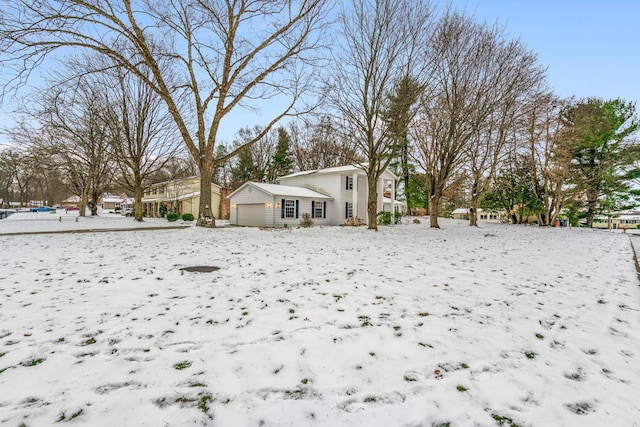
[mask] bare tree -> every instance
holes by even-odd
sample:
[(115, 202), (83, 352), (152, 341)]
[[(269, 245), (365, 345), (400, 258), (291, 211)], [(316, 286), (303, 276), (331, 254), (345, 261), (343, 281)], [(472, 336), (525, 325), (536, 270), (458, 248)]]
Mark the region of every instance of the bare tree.
[(346, 138), (352, 142), (365, 160), (359, 166), (366, 172), (368, 195), (367, 205), (368, 229), (377, 230), (377, 207), (378, 181), (394, 157), (397, 138), (393, 137), (393, 130), (385, 121), (384, 111), (386, 106), (388, 92), (393, 85), (414, 72), (416, 47), (421, 46), (422, 37), (426, 34), (430, 16), (430, 7), (426, 1), (397, 0), (352, 0), (342, 14), (341, 26), (344, 43), (336, 57), (332, 82), (333, 103), (343, 122), (343, 132)]
[[(255, 107), (255, 100), (273, 99), (284, 100), (284, 106), (270, 105), (269, 116), (261, 134), (248, 144), (260, 139), (283, 117), (298, 112), (300, 97), (308, 87), (308, 68), (317, 56), (325, 14), (332, 4), (326, 0), (203, 0), (199, 1), (179, 0), (168, 2), (153, 1), (109, 0), (90, 2), (83, 0), (63, 0), (33, 3), (29, 0), (0, 0), (3, 16), (0, 26), (1, 35), (0, 48), (2, 62), (15, 70), (17, 79), (23, 79), (50, 54), (68, 48), (87, 49), (109, 58), (113, 63), (138, 77), (161, 97), (174, 121), (183, 141), (198, 167), (201, 176), (199, 225), (215, 226), (211, 208), (211, 177), (216, 164), (236, 155), (243, 147), (239, 147), (222, 158), (215, 157), (218, 132), (225, 117), (242, 106)], [(176, 98), (188, 96), (189, 104), (185, 107)]]
[(573, 147), (571, 134), (572, 129), (564, 127), (561, 118), (561, 111), (565, 108), (566, 102), (561, 100), (549, 93), (543, 93), (531, 99), (522, 118), (523, 124), (523, 138), (526, 145), (525, 152), (533, 166), (532, 181), (531, 185), (535, 195), (540, 201), (542, 212), (539, 216), (539, 224), (555, 226), (559, 214), (563, 206), (575, 197), (574, 187), (567, 182), (571, 171), (572, 151)]
[[(56, 167), (65, 178), (73, 192), (81, 197), (79, 215), (84, 216), (86, 207), (90, 206), (92, 215), (97, 215), (98, 202), (103, 193), (113, 182), (113, 166), (110, 148), (112, 136), (107, 125), (107, 110), (105, 98), (96, 86), (89, 84), (84, 77), (73, 81), (68, 81), (63, 84), (53, 84), (39, 99), (39, 108), (29, 113), (31, 120), (26, 120), (14, 132), (14, 136), (44, 154), (39, 159), (47, 167)], [(38, 127), (34, 128), (33, 119)]]
[(478, 117), (472, 119), (468, 125), (472, 131), (471, 139), (463, 147), (471, 180), (470, 203), (470, 226), (477, 226), (477, 213), (481, 198), (489, 189), (498, 167), (505, 154), (505, 144), (515, 144), (513, 129), (521, 122), (517, 119), (523, 114), (524, 108), (536, 94), (537, 90), (544, 81), (544, 71), (537, 63), (537, 55), (530, 51), (518, 40), (506, 40), (495, 27), (483, 41), (489, 45), (483, 62), (478, 64), (484, 78), (488, 81), (481, 94), (474, 94), (484, 100), (477, 105), (476, 113)]
[(119, 171), (118, 180), (121, 185), (134, 196), (134, 216), (136, 221), (143, 221), (142, 195), (146, 186), (152, 184), (151, 180), (155, 173), (164, 167), (168, 161), (178, 154), (183, 145), (179, 143), (179, 136), (162, 100), (134, 74), (129, 73), (122, 69), (117, 68), (98, 77), (96, 83), (104, 90), (108, 105), (108, 118), (106, 123), (112, 130), (111, 148)]
[(312, 117), (303, 121), (290, 123), (288, 130), (291, 139), (294, 164), (294, 170), (300, 171), (321, 169), (345, 165), (348, 162), (361, 162), (352, 144), (344, 140), (331, 117), (327, 115)]
[(476, 140), (476, 153), (487, 158), (476, 164), (477, 174), (484, 171), (485, 163), (494, 157), (481, 142), (492, 135), (482, 136), (482, 132), (488, 132), (485, 121), (497, 113), (502, 120), (510, 114), (506, 103), (514, 101), (530, 81), (532, 72), (539, 72), (535, 65), (535, 56), (529, 52), (518, 42), (510, 42), (503, 39), (500, 27), (474, 23), (471, 17), (449, 10), (438, 21), (432, 35), (427, 53), (433, 59), (428, 63), (432, 66), (431, 79), (428, 85), (430, 90), (422, 99), (420, 112), (414, 124), (414, 136), (417, 146), (416, 160), (425, 171), (429, 204), (430, 226), (439, 229), (438, 212), (441, 198), (451, 176), (459, 170), (467, 159), (471, 142)]

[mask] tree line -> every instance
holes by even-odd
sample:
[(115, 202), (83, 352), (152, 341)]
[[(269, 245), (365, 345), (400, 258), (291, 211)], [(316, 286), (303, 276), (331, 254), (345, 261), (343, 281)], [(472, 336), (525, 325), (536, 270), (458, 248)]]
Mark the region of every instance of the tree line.
[[(368, 227), (376, 229), (377, 182), (385, 168), (392, 168), (398, 177), (398, 198), (405, 199), (410, 209), (428, 209), (431, 227), (439, 227), (438, 218), (451, 202), (471, 207), (471, 225), (476, 225), (478, 207), (506, 210), (515, 223), (533, 214), (541, 224), (553, 225), (561, 211), (584, 211), (590, 224), (600, 211), (614, 211), (629, 205), (637, 162), (635, 105), (620, 99), (558, 99), (547, 86), (545, 69), (521, 40), (511, 38), (500, 24), (479, 23), (467, 13), (421, 0), (372, 0), (335, 2), (323, 0), (217, 0), (158, 2), (122, 0), (56, 0), (35, 4), (27, 0), (1, 0), (0, 63), (12, 78), (4, 84), (3, 96), (11, 95), (42, 63), (57, 64), (40, 94), (24, 102), (23, 118), (10, 135), (20, 146), (19, 154), (36, 160), (41, 176), (50, 172), (85, 200), (96, 197), (114, 182), (134, 194), (136, 219), (142, 220), (141, 191), (172, 168), (179, 173), (196, 172), (201, 178), (200, 225), (215, 225), (209, 208), (212, 179), (224, 186), (235, 187), (247, 180), (273, 181), (288, 172), (355, 163), (368, 175)], [(233, 141), (224, 141), (218, 136), (233, 112), (255, 108), (272, 100), (261, 125), (239, 129)], [(0, 183), (19, 176), (4, 160), (0, 164)], [(28, 188), (22, 179), (18, 192)]]

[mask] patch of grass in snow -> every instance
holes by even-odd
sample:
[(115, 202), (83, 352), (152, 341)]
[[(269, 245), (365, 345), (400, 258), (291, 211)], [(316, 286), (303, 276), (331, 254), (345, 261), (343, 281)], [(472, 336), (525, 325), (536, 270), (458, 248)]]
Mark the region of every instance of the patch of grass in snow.
[(465, 387), (461, 385), (459, 385), (455, 388), (460, 392), (466, 392), (468, 389)]
[(183, 370), (189, 368), (192, 364), (192, 362), (188, 361), (183, 361), (173, 365), (174, 369), (179, 370)]
[(374, 396), (370, 396), (372, 395), (365, 397), (364, 400), (365, 403), (375, 403), (377, 400), (378, 399)]
[(426, 317), (430, 315), (429, 314), (428, 312), (420, 312), (422, 313), (418, 313), (418, 316), (422, 317)]
[(6, 353), (7, 352), (0, 352), (0, 357), (3, 357)]
[(305, 385), (310, 381), (306, 378), (305, 378), (301, 380), (301, 383)]
[(536, 354), (534, 352), (530, 351), (527, 351), (524, 353), (525, 355), (528, 359), (532, 359), (536, 357)]
[(433, 346), (432, 345), (427, 343), (420, 342), (417, 344), (424, 347), (433, 348)]
[(492, 414), (492, 418), (497, 422), (499, 426), (517, 427), (521, 427), (513, 421), (513, 419), (496, 414)]
[(461, 363), (460, 367), (464, 369), (468, 369), (469, 367), (469, 365), (465, 363)]
[(276, 368), (273, 372), (274, 374), (278, 374), (283, 368), (285, 366), (281, 365), (280, 367)]
[(339, 302), (339, 300), (343, 298), (343, 295), (339, 294), (333, 294), (333, 298), (335, 298), (335, 302)]
[(361, 326), (365, 327), (368, 326), (373, 326), (370, 322), (370, 318), (367, 316), (362, 315), (364, 316), (359, 316), (358, 319), (360, 320), (361, 324)]
[(536, 338), (537, 338), (541, 340), (545, 338), (544, 337), (542, 334), (538, 333), (535, 334)]
[(11, 367), (6, 367), (8, 368), (4, 368), (0, 369), (0, 374), (1, 374), (5, 371)]
[(204, 413), (208, 413), (209, 409), (210, 409), (208, 405), (212, 400), (212, 396), (209, 394), (203, 394), (198, 401), (198, 403), (197, 407)]
[(408, 374), (404, 376), (404, 380), (407, 382), (413, 382), (418, 381), (418, 377), (413, 374)]
[(82, 343), (83, 346), (95, 344), (96, 343), (96, 339), (93, 337), (92, 337)]
[(83, 413), (83, 409), (82, 408), (80, 409), (72, 414), (71, 413), (70, 419), (74, 419), (81, 415)]
[(22, 365), (26, 367), (35, 366), (44, 362), (45, 359), (43, 358), (36, 358), (38, 359), (34, 359), (23, 362)]

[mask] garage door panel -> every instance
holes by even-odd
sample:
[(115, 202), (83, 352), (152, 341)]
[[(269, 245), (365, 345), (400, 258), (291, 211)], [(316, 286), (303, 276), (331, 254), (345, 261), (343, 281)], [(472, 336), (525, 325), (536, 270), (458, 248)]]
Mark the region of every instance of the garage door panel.
[(237, 224), (245, 226), (265, 226), (265, 217), (264, 204), (260, 203), (258, 204), (237, 204)]

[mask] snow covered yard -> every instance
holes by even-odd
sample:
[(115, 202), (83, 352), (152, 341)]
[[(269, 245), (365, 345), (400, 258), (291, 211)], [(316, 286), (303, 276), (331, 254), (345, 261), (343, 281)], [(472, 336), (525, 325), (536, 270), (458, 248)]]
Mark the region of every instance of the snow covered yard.
[[(444, 221), (442, 230), (430, 230), (425, 223), (386, 227), (376, 234), (363, 228), (317, 227), (309, 229), (265, 230), (246, 228), (162, 230), (111, 233), (1, 236), (0, 250), (0, 425), (46, 426), (58, 422), (92, 426), (193, 425), (222, 426), (640, 426), (640, 290), (629, 239), (640, 248), (640, 237), (592, 230), (544, 228), (488, 224), (473, 230), (462, 221)], [(212, 273), (187, 273), (180, 268), (203, 265), (221, 267)], [(10, 221), (2, 221), (0, 234), (11, 228)]]

